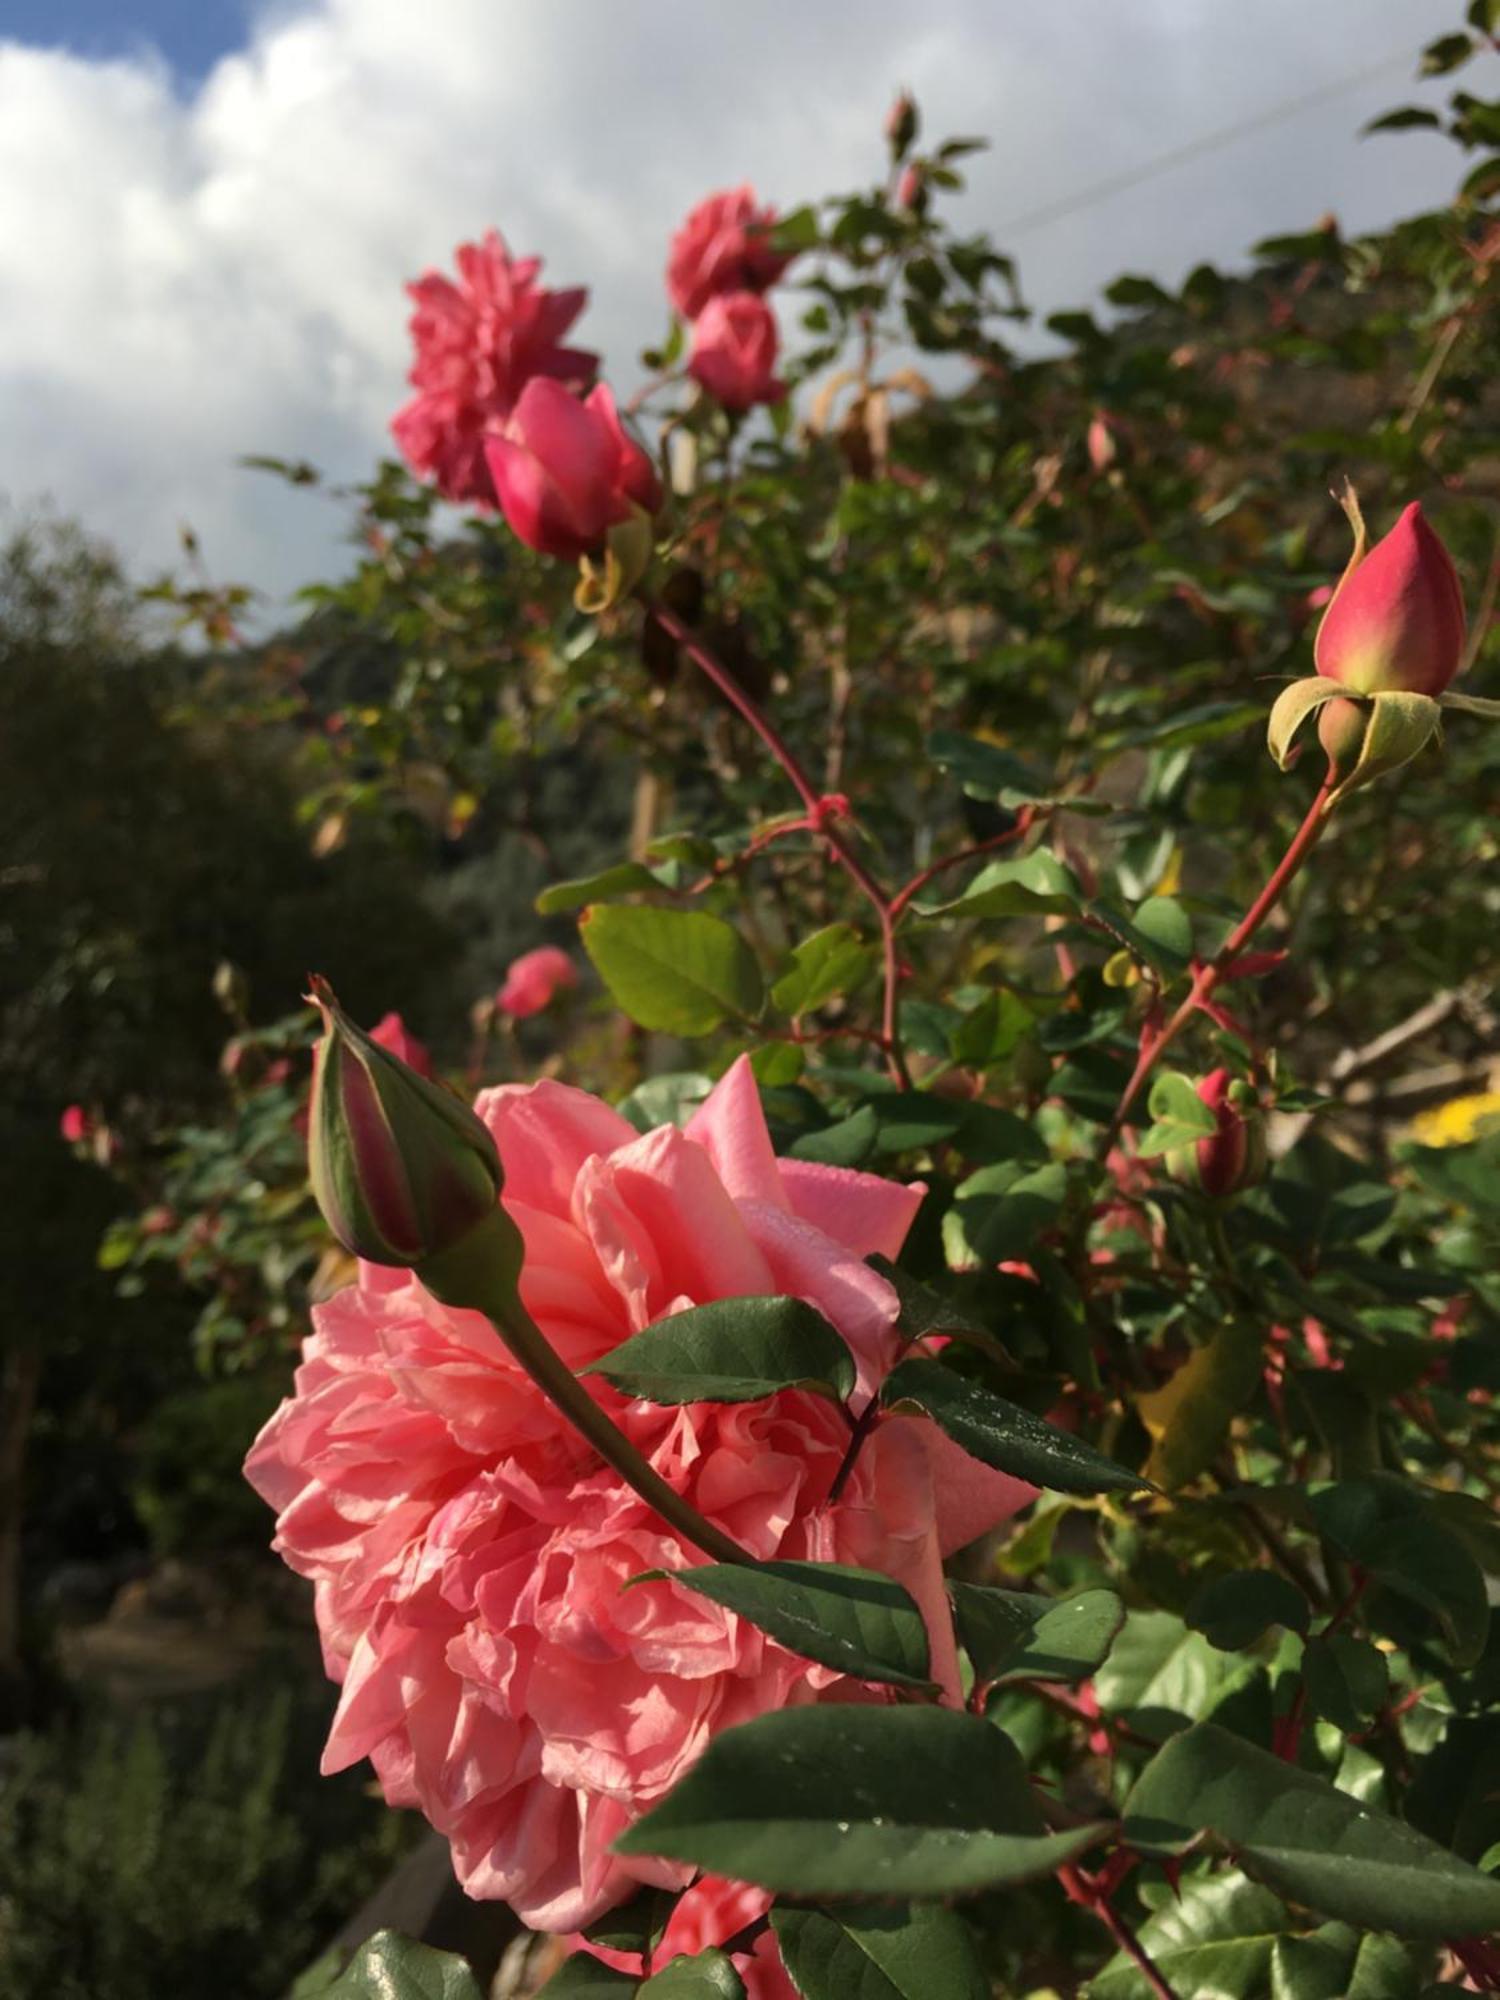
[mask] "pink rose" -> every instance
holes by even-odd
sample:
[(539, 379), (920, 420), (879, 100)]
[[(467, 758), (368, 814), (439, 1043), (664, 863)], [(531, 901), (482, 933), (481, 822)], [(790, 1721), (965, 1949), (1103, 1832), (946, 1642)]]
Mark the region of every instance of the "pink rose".
[[(717, 1876), (703, 1874), (677, 1901), (653, 1957), (653, 1969), (664, 1969), (676, 1955), (694, 1956), (713, 1947), (721, 1947), (767, 1911), (773, 1899), (769, 1892)], [(775, 1936), (766, 1930), (749, 1952), (733, 1954), (732, 1960), (744, 1984), (747, 2000), (801, 2000), (783, 1965)], [(610, 1967), (639, 1974), (640, 1957), (584, 1943), (577, 1937), (570, 1941), (576, 1950), (586, 1948)]]
[(1465, 614), (1460, 583), (1449, 554), (1415, 502), (1406, 507), (1394, 528), (1366, 554), (1360, 527), (1355, 554), (1328, 607), (1316, 637), (1314, 655), (1318, 673), (1364, 695), (1396, 691), (1439, 696), (1461, 667), (1465, 636)]
[(511, 963), (495, 1000), (496, 1008), (516, 1019), (526, 1018), (544, 1010), (560, 991), (576, 989), (579, 973), (567, 953), (556, 946), (543, 946), (521, 955)]
[(777, 402), (786, 394), (785, 385), (775, 375), (779, 336), (774, 315), (764, 300), (755, 293), (743, 291), (711, 299), (696, 323), (688, 373), (727, 409), (741, 412), (756, 404)]
[[(878, 1700), (878, 1692), (788, 1652), (749, 1624), (666, 1580), (622, 1588), (646, 1568), (683, 1569), (697, 1560), (554, 1413), (479, 1314), (442, 1308), (409, 1273), (363, 1267), (359, 1282), (317, 1309), (294, 1390), (252, 1447), (246, 1474), (278, 1512), (276, 1547), (312, 1583), (327, 1669), (343, 1688), (323, 1763), (330, 1772), (370, 1757), (390, 1803), (418, 1807), (450, 1841), (457, 1874), (471, 1895), (507, 1899), (534, 1928), (578, 1929), (646, 1881), (680, 1888), (692, 1870), (612, 1855), (613, 1838), (676, 1783), (716, 1732), (769, 1710), (819, 1700)], [(773, 1155), (749, 1061), (739, 1060), (686, 1127), (641, 1134), (597, 1099), (554, 1082), (485, 1091), (476, 1104), (504, 1163), (504, 1205), (526, 1240), (521, 1297), (567, 1365), (576, 1371), (669, 1312), (715, 1299), (778, 1293), (806, 1298), (838, 1327), (856, 1357), (861, 1407), (895, 1359), (897, 1298), (864, 1258), (897, 1253), (924, 1189)], [(885, 1570), (912, 1592), (930, 1626), (933, 1677), (958, 1701), (957, 1664), (940, 1562), (1028, 1502), (1033, 1489), (968, 1460), (922, 1417), (882, 1416), (836, 1506), (827, 1498), (850, 1436), (844, 1415), (824, 1398), (793, 1390), (754, 1403), (666, 1408), (626, 1398), (592, 1376), (591, 1390), (661, 1474), (756, 1555), (838, 1560)]]
[(430, 1051), (407, 1029), (400, 1013), (391, 1010), (370, 1031), (370, 1039), (390, 1052), (425, 1077), (432, 1078), (435, 1074)]
[(666, 281), (673, 306), (686, 320), (696, 320), (712, 298), (739, 291), (762, 292), (777, 282), (792, 258), (776, 251), (769, 238), (777, 219), (774, 207), (757, 208), (754, 190), (748, 185), (711, 195), (694, 208), (671, 240)]
[(600, 383), (582, 403), (556, 382), (538, 378), (528, 384), (503, 430), (485, 440), (485, 452), (494, 489), (507, 522), (522, 542), (539, 552), (573, 560), (599, 547), (610, 527), (626, 518), (635, 505), (653, 514), (661, 504), (661, 485), (645, 451), (623, 428), (609, 388)]
[(493, 507), (495, 501), (483, 453), (483, 439), (510, 414), (527, 382), (536, 377), (583, 385), (595, 374), (596, 355), (557, 344), (580, 314), (588, 294), (582, 287), (553, 292), (537, 283), (540, 259), (512, 260), (502, 237), (492, 229), (478, 244), (463, 244), (457, 249), (458, 283), (432, 270), (406, 288), (416, 307), (409, 324), (417, 355), (409, 378), (418, 393), (393, 419), (392, 428), (399, 450), (416, 473), (432, 479), (445, 499)]
[(74, 1145), (81, 1144), (91, 1136), (93, 1125), (82, 1105), (75, 1103), (66, 1106), (59, 1119), (59, 1133), (65, 1142)]

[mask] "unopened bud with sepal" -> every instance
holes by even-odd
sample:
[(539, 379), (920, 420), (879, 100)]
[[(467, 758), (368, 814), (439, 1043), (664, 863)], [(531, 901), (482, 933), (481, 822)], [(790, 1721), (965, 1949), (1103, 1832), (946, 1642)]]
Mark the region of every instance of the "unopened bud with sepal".
[(472, 1110), (444, 1084), (421, 1074), (350, 1021), (324, 979), (314, 978), (310, 997), (323, 1013), (324, 1033), (316, 1050), (309, 1138), (309, 1172), (315, 1198), (333, 1234), (349, 1253), (376, 1264), (413, 1268), (452, 1249), (495, 1215), (504, 1178), (493, 1138)]

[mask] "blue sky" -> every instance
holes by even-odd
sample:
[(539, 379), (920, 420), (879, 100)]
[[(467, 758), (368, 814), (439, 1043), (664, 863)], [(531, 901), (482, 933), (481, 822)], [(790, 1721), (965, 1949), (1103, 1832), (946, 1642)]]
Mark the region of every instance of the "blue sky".
[(0, 7), (0, 35), (39, 46), (62, 45), (87, 58), (102, 59), (135, 56), (146, 44), (155, 48), (188, 83), (205, 75), (217, 59), (245, 42), (251, 8), (247, 0), (145, 0), (145, 4), (121, 6), (118, 0), (4, 0)]
[[(1461, 0), (1122, 0), (734, 0), (71, 0), (0, 0), (0, 186), (20, 192), (0, 204), (0, 493), (22, 512), (47, 499), (115, 542), (138, 573), (153, 575), (177, 561), (180, 526), (191, 523), (215, 575), (254, 583), (272, 598), (339, 564), (347, 521), (335, 508), (241, 469), (246, 453), (310, 459), (336, 479), (359, 479), (388, 445), (387, 422), (406, 394), (405, 280), (450, 258), (453, 245), (498, 225), (517, 252), (543, 255), (552, 282), (590, 287), (580, 338), (628, 392), (641, 350), (664, 332), (662, 267), (672, 227), (704, 192), (748, 180), (781, 207), (867, 183), (882, 170), (881, 120), (896, 86), (915, 89), (929, 133), (987, 134), (953, 214), (962, 227), (992, 227), (1067, 203), (1066, 215), (1015, 239), (1029, 300), (1042, 313), (1089, 303), (1123, 269), (1173, 282), (1204, 257), (1232, 266), (1259, 237), (1311, 227), (1328, 210), (1353, 234), (1447, 200), (1466, 164), (1454, 148), (1424, 132), (1361, 141), (1359, 126), (1394, 103), (1444, 103), (1448, 84), (1410, 82), (1420, 44), (1462, 20)], [(1139, 167), (1182, 148), (1190, 160), (1142, 182)]]

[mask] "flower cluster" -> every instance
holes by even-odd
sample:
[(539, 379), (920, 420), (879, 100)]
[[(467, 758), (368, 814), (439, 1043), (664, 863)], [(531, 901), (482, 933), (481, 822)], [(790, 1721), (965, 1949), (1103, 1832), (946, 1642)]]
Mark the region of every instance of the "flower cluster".
[(560, 344), (587, 302), (585, 289), (550, 290), (539, 284), (540, 258), (513, 259), (502, 237), (492, 229), (478, 244), (461, 244), (456, 253), (458, 282), (431, 270), (407, 287), (415, 308), (409, 325), (417, 354), (409, 378), (417, 393), (393, 419), (392, 430), (399, 449), (416, 472), (431, 479), (445, 498), (459, 503), (493, 507), (495, 498), (485, 457), (485, 441), (509, 419), (528, 383), (537, 379), (584, 386), (594, 377), (598, 356)]
[[(581, 1926), (646, 1881), (681, 1887), (689, 1870), (614, 1856), (612, 1840), (677, 1781), (716, 1732), (769, 1710), (819, 1701), (879, 1699), (877, 1691), (796, 1656), (741, 1619), (666, 1580), (631, 1583), (645, 1571), (682, 1569), (692, 1558), (651, 1509), (560, 1420), (479, 1313), (444, 1307), (408, 1272), (363, 1266), (359, 1281), (319, 1308), (294, 1390), (252, 1448), (246, 1473), (278, 1513), (277, 1548), (313, 1583), (327, 1671), (343, 1688), (323, 1768), (372, 1760), (390, 1802), (419, 1808), (450, 1840), (459, 1877), (473, 1896), (506, 1898), (530, 1924), (561, 1931)], [(738, 1061), (687, 1126), (640, 1133), (597, 1099), (552, 1081), (485, 1091), (475, 1105), (503, 1166), (503, 1207), (525, 1242), (520, 1299), (569, 1370), (581, 1370), (640, 1329), (686, 1306), (741, 1296), (792, 1294), (816, 1306), (850, 1344), (867, 1400), (898, 1355), (896, 1294), (863, 1259), (898, 1253), (924, 1188), (774, 1155), (747, 1059)], [(845, 1413), (824, 1397), (793, 1389), (753, 1403), (663, 1406), (627, 1397), (590, 1376), (591, 1391), (654, 1470), (753, 1555), (841, 1561), (886, 1572), (911, 1592), (929, 1627), (933, 1677), (956, 1702), (959, 1673), (940, 1569), (944, 1557), (1026, 1505), (1033, 1489), (964, 1456), (925, 1417), (882, 1416), (836, 1501), (830, 1499), (851, 1436)]]
[(668, 292), (674, 307), (694, 327), (689, 373), (729, 411), (744, 411), (759, 403), (776, 402), (786, 393), (775, 373), (778, 348), (777, 321), (763, 294), (779, 280), (791, 258), (773, 248), (774, 210), (760, 208), (749, 185), (709, 196), (690, 213), (672, 240), (667, 269)]

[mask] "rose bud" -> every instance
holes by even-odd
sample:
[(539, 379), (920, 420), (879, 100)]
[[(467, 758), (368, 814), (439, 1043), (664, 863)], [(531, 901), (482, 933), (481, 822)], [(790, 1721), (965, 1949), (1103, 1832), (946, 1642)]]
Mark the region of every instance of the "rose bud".
[(624, 430), (609, 389), (602, 383), (582, 402), (559, 383), (538, 376), (526, 385), (504, 430), (486, 440), (486, 455), (499, 504), (510, 527), (522, 542), (541, 553), (575, 560), (601, 547), (611, 527), (626, 520), (636, 508), (652, 516), (662, 503), (661, 485), (646, 451)]
[(577, 988), (578, 971), (566, 952), (555, 946), (544, 946), (520, 955), (508, 967), (505, 979), (494, 1000), (495, 1009), (517, 1020), (533, 1016), (548, 1007), (559, 992)]
[(1314, 657), (1318, 674), (1363, 695), (1393, 692), (1440, 696), (1459, 670), (1464, 653), (1465, 615), (1459, 578), (1445, 546), (1425, 521), (1419, 502), (1406, 506), (1395, 527), (1366, 554), (1366, 533), (1356, 505), (1349, 512), (1355, 535), (1355, 550), (1324, 616), (1315, 642)]
[(1216, 1131), (1188, 1146), (1174, 1149), (1166, 1158), (1171, 1176), (1215, 1199), (1256, 1184), (1265, 1172), (1266, 1152), (1264, 1126), (1257, 1098), (1249, 1085), (1232, 1079), (1230, 1070), (1219, 1067), (1197, 1085), (1198, 1099), (1215, 1115)]
[(454, 1247), (495, 1214), (503, 1180), (494, 1140), (476, 1115), (442, 1083), (426, 1078), (366, 1034), (346, 1017), (325, 981), (314, 978), (311, 997), (323, 1013), (324, 1032), (315, 1054), (308, 1165), (314, 1196), (333, 1234), (349, 1253), (375, 1264), (411, 1267)]
[(919, 128), (919, 113), (915, 102), (909, 92), (902, 91), (891, 105), (885, 124), (885, 133), (894, 161), (902, 159), (915, 139)]
[(687, 320), (696, 321), (713, 298), (741, 291), (762, 292), (778, 281), (792, 257), (775, 249), (772, 237), (777, 218), (774, 208), (758, 208), (753, 190), (749, 185), (711, 195), (692, 210), (671, 241), (666, 282), (673, 307)]
[(897, 184), (895, 196), (896, 206), (919, 216), (925, 213), (927, 202), (927, 180), (920, 163), (910, 163), (903, 169)]
[(785, 396), (785, 384), (774, 375), (779, 338), (774, 315), (763, 299), (754, 293), (743, 291), (711, 299), (697, 322), (688, 373), (729, 411), (743, 412), (757, 403), (773, 403)]
[(1441, 702), (1470, 707), (1466, 699), (1444, 693), (1464, 662), (1465, 616), (1458, 576), (1443, 544), (1427, 525), (1417, 502), (1407, 506), (1394, 529), (1367, 554), (1367, 533), (1356, 494), (1347, 483), (1340, 500), (1354, 533), (1354, 551), (1322, 620), (1313, 649), (1317, 674), (1289, 684), (1276, 699), (1268, 724), (1268, 747), (1282, 770), (1294, 760), (1296, 734), (1308, 715), (1319, 714), (1318, 735), (1328, 758), (1326, 812), (1350, 792), (1409, 762), (1441, 734)]

